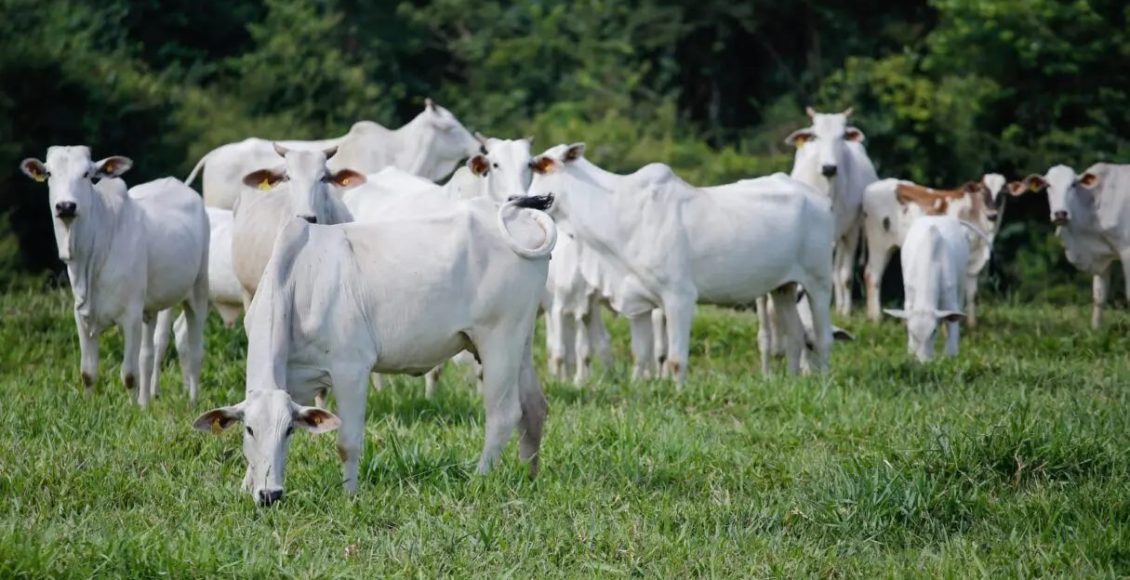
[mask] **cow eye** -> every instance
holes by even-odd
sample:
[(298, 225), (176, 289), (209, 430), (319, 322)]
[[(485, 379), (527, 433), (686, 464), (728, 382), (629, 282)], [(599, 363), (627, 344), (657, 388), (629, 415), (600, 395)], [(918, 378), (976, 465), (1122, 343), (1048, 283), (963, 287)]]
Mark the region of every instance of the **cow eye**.
[(250, 426), (246, 426), (245, 429), (246, 434), (253, 437), (254, 436), (254, 432), (252, 428)]
[(493, 163), (492, 166), (493, 168), (497, 169), (499, 168), (499, 164), (497, 163)]
[(293, 425), (289, 425), (285, 433), (285, 437), (290, 437), (294, 432), (295, 429)]

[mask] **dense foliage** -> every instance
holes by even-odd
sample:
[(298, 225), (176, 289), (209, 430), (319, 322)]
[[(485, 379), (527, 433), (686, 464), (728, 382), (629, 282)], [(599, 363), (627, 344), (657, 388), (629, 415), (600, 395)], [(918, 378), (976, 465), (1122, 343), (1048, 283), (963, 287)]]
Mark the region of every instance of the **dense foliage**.
[[(469, 127), (498, 136), (536, 135), (540, 146), (585, 139), (598, 163), (624, 172), (656, 160), (670, 163), (691, 182), (707, 184), (788, 169), (792, 156), (781, 139), (804, 122), (803, 105), (833, 110), (853, 105), (881, 175), (905, 177), (941, 186), (958, 184), (992, 169), (1016, 178), (1060, 162), (1083, 168), (1096, 161), (1130, 159), (1130, 6), (1115, 0), (939, 0), (831, 2), (596, 0), (373, 2), (353, 0), (103, 0), (0, 0), (0, 77), (5, 88), (0, 103), (0, 216), (0, 279), (17, 271), (56, 267), (42, 191), (16, 172), (17, 161), (57, 143), (90, 143), (98, 154), (120, 153), (134, 157), (133, 182), (171, 173), (183, 177), (203, 153), (221, 143), (249, 136), (304, 138), (340, 134), (361, 117), (396, 126), (417, 112), (428, 95), (452, 109)], [(994, 287), (1033, 298), (1066, 281), (1078, 287), (1086, 279), (1067, 266), (1046, 222), (1046, 201), (1030, 195), (1009, 208), (992, 279)]]

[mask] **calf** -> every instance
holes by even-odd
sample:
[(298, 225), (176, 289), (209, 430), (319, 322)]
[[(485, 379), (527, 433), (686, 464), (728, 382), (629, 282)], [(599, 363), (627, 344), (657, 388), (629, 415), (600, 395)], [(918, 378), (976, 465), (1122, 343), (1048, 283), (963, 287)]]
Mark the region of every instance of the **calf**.
[(120, 327), (124, 340), (124, 356), (121, 368), (121, 378), (139, 406), (146, 407), (159, 379), (159, 367), (154, 364), (154, 336), (158, 312), (183, 304), (187, 317), (186, 344), (179, 357), (190, 400), (196, 400), (203, 354), (203, 326), (207, 311), (208, 289), (208, 219), (199, 196), (182, 182), (167, 177), (128, 189), (119, 177), (133, 166), (131, 159), (115, 156), (92, 162), (89, 147), (49, 147), (46, 162), (28, 158), (21, 163), (21, 170), (34, 180), (47, 183), (59, 257), (66, 266), (75, 302), (74, 311), (79, 338), (82, 380), (89, 391), (98, 377), (100, 332), (115, 324)]
[(1072, 168), (1062, 165), (1052, 167), (1045, 176), (1031, 175), (1022, 183), (1010, 183), (1010, 188), (1016, 193), (1047, 190), (1052, 224), (1057, 225), (1056, 234), (1063, 242), (1067, 258), (1076, 268), (1093, 276), (1093, 301), (1092, 328), (1100, 328), (1107, 297), (1111, 264), (1116, 260), (1121, 261), (1126, 280), (1126, 294), (1130, 299), (1130, 166), (1100, 163), (1091, 166), (1084, 174), (1078, 176)]
[(888, 314), (907, 321), (909, 352), (921, 362), (932, 360), (939, 321), (944, 321), (947, 326), (946, 356), (957, 356), (960, 336), (959, 322), (965, 318), (961, 311), (962, 283), (969, 262), (969, 243), (962, 222), (951, 216), (937, 216), (925, 215), (915, 219), (909, 228), (902, 248), (901, 260), (903, 271), (905, 294), (904, 310), (891, 309), (885, 310)]
[[(557, 231), (547, 215), (523, 207), (544, 207), (548, 199), (524, 199), (499, 205), (478, 198), (452, 205), (447, 211), (374, 223), (314, 226), (292, 219), (280, 234), (256, 296), (245, 318), (249, 342), (245, 401), (205, 413), (193, 423), (197, 429), (218, 431), (240, 421), (244, 422), (244, 453), (249, 463), (244, 486), (261, 505), (282, 499), (288, 439), (295, 427), (321, 432), (338, 428), (338, 452), (342, 460), (346, 493), (355, 493), (364, 436), (367, 379), (370, 372), (422, 374), (463, 349), (473, 352), (483, 364), (483, 393), (486, 412), (486, 437), (478, 472), (489, 472), (516, 426), (521, 430), (520, 458), (530, 461), (531, 477), (538, 472), (537, 458), (547, 406), (533, 370), (531, 348), (534, 321)], [(327, 385), (333, 388), (339, 417), (307, 406)]]

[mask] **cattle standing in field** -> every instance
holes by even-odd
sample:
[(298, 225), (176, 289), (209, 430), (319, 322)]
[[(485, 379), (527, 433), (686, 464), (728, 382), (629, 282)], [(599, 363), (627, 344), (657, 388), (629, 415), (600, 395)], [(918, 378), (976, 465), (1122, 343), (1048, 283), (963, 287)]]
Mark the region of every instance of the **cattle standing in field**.
[(100, 333), (114, 323), (120, 327), (125, 342), (121, 376), (128, 391), (137, 388), (136, 401), (143, 408), (156, 388), (160, 370), (154, 363), (153, 339), (158, 312), (183, 304), (187, 317), (186, 343), (179, 355), (185, 384), (191, 400), (196, 399), (204, 350), (203, 327), (208, 305), (208, 219), (199, 196), (182, 182), (168, 177), (129, 188), (118, 177), (130, 169), (133, 161), (116, 155), (93, 163), (88, 147), (49, 147), (46, 162), (26, 158), (21, 164), (22, 171), (36, 181), (47, 181), (59, 258), (65, 263), (75, 301), (75, 316), (79, 337), (82, 379), (89, 391), (98, 377)]
[[(371, 121), (359, 121), (342, 137), (317, 141), (280, 141), (276, 143), (288, 149), (303, 150), (322, 150), (336, 148), (338, 153), (329, 165), (332, 170), (350, 168), (365, 174), (375, 173), (387, 167), (395, 167), (434, 182), (450, 174), (460, 161), (477, 152), (481, 145), (449, 111), (433, 103), (429, 99), (423, 112), (398, 130), (391, 130)], [(272, 141), (256, 138), (250, 138), (243, 141), (223, 145), (206, 154), (197, 164), (185, 182), (191, 184), (199, 171), (203, 170), (203, 193), (206, 205), (231, 209), (242, 190), (241, 181), (250, 172), (273, 165), (276, 161)]]
[(946, 356), (957, 356), (960, 337), (960, 322), (964, 317), (961, 306), (963, 281), (968, 267), (969, 247), (965, 226), (954, 217), (924, 215), (915, 219), (908, 229), (901, 253), (905, 293), (904, 309), (888, 309), (887, 314), (906, 320), (908, 332), (908, 351), (921, 362), (932, 360), (939, 323), (944, 321), (947, 326)]
[(1091, 166), (1084, 174), (1078, 175), (1070, 167), (1059, 165), (1051, 168), (1045, 176), (1031, 175), (1022, 183), (1009, 184), (1014, 193), (1047, 189), (1052, 223), (1057, 226), (1056, 233), (1064, 245), (1067, 258), (1076, 268), (1093, 276), (1093, 305), (1092, 327), (1100, 327), (1107, 297), (1111, 264), (1116, 260), (1121, 261), (1125, 277), (1127, 295), (1130, 299), (1130, 166), (1100, 163)]
[(330, 188), (347, 189), (363, 184), (366, 178), (349, 168), (331, 171), (326, 162), (335, 156), (335, 148), (324, 151), (290, 150), (276, 144), (274, 159), (268, 169), (259, 168), (240, 179), (245, 186), (235, 206), (232, 239), (233, 270), (243, 289), (245, 308), (254, 295), (263, 271), (271, 255), (277, 234), (290, 218), (298, 217), (311, 223), (334, 224), (352, 221), (352, 215)]
[(868, 317), (873, 321), (879, 320), (881, 299), (880, 290), (883, 274), (894, 251), (901, 246), (912, 221), (905, 207), (911, 198), (921, 201), (920, 205), (928, 215), (950, 215), (975, 225), (984, 233), (985, 237), (975, 236), (971, 242), (969, 267), (964, 284), (966, 315), (966, 323), (971, 327), (976, 326), (976, 296), (979, 276), (991, 257), (992, 245), (1003, 214), (1005, 202), (1004, 193), (1008, 190), (1005, 178), (997, 173), (984, 174), (980, 182), (970, 182), (960, 189), (942, 190), (923, 187), (907, 181), (887, 179), (876, 182), (867, 187), (864, 194), (864, 226), (868, 256), (865, 272)]
[[(685, 382), (691, 326), (696, 303), (746, 304), (771, 291), (789, 299), (779, 301), (792, 371), (804, 367), (824, 371), (832, 338), (829, 311), (831, 286), (832, 216), (827, 200), (806, 193), (807, 187), (781, 174), (725, 188), (697, 189), (680, 180), (666, 165), (652, 164), (626, 177), (607, 172), (583, 159), (584, 144), (556, 146), (533, 160), (534, 174), (530, 195), (557, 195), (551, 214), (584, 245), (612, 264), (620, 275), (615, 283), (616, 310), (632, 320), (633, 344), (651, 342), (652, 310), (661, 308), (665, 318), (669, 375), (681, 385)], [(795, 308), (797, 283), (803, 285), (812, 298), (816, 345), (811, 357), (803, 347), (803, 334)]]
[(795, 146), (796, 150), (791, 177), (813, 187), (830, 198), (835, 219), (834, 226), (835, 254), (834, 259), (834, 298), (838, 312), (845, 316), (850, 314), (852, 302), (851, 288), (854, 263), (862, 228), (862, 206), (864, 189), (878, 179), (876, 172), (863, 144), (864, 136), (860, 129), (846, 124), (852, 113), (852, 108), (838, 114), (822, 114), (809, 107), (806, 111), (812, 122), (812, 127), (795, 131), (786, 138), (786, 143)]
[[(218, 431), (242, 420), (245, 425), (244, 452), (249, 464), (243, 485), (261, 505), (282, 498), (288, 438), (294, 426), (320, 431), (337, 429), (346, 493), (355, 493), (364, 432), (367, 382), (370, 372), (421, 374), (462, 350), (472, 351), (482, 362), (487, 435), (477, 471), (489, 472), (516, 426), (521, 430), (519, 457), (530, 462), (531, 477), (538, 472), (538, 453), (547, 406), (532, 366), (532, 334), (539, 300), (544, 290), (549, 255), (556, 240), (556, 227), (546, 214), (525, 207), (543, 207), (549, 200), (524, 198), (501, 205), (486, 199), (467, 200), (417, 217), (399, 217), (383, 222), (314, 226), (292, 219), (280, 234), (261, 286), (245, 319), (249, 342), (245, 401), (207, 412), (194, 422), (197, 429)], [(307, 406), (327, 386), (333, 389), (340, 418)]]

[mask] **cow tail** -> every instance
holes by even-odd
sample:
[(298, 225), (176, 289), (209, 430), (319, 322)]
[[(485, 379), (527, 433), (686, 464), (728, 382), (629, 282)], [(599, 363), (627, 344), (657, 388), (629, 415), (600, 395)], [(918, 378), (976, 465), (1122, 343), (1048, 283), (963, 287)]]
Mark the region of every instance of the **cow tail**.
[(201, 158), (194, 167), (186, 179), (184, 183), (190, 186), (198, 174), (203, 168), (209, 157), (213, 154), (215, 150), (210, 151)]
[[(498, 211), (497, 218), (497, 225), (503, 238), (512, 251), (525, 258), (534, 259), (546, 257), (551, 253), (555, 245), (557, 237), (556, 224), (544, 211), (553, 204), (553, 196), (534, 196), (532, 197), (516, 197), (502, 204)], [(545, 235), (545, 240), (540, 246), (531, 249), (523, 247), (510, 233), (505, 221), (506, 215), (522, 209), (533, 210), (526, 213), (542, 228)]]

